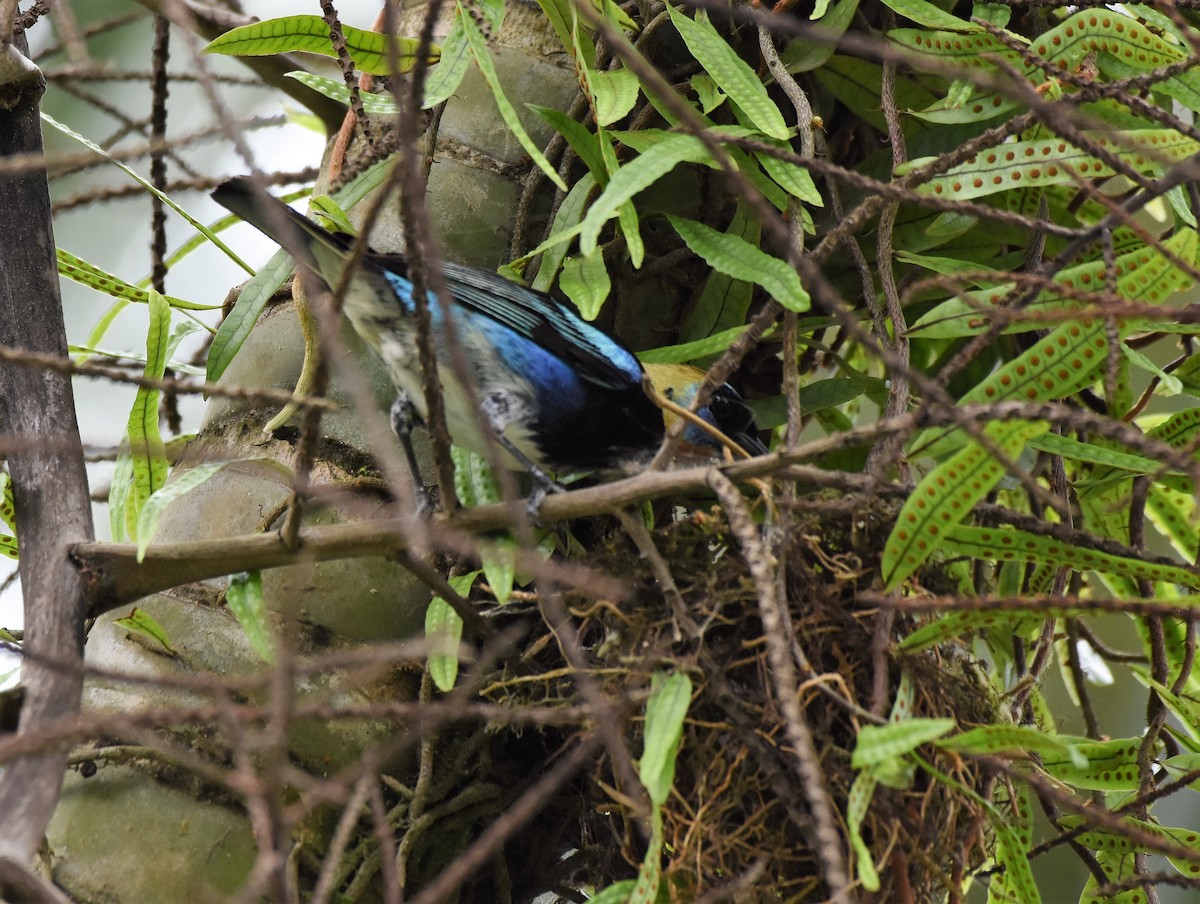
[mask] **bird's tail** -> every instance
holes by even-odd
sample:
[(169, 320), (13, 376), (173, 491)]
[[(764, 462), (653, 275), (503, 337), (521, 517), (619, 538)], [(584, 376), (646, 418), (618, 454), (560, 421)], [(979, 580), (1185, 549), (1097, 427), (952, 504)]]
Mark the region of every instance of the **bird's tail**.
[(348, 237), (339, 236), (324, 229), (268, 193), (248, 177), (238, 177), (229, 180), (217, 187), (210, 195), (215, 201), (261, 231), (277, 243), (299, 262), (315, 272), (332, 287), (337, 285), (345, 265), (350, 241)]

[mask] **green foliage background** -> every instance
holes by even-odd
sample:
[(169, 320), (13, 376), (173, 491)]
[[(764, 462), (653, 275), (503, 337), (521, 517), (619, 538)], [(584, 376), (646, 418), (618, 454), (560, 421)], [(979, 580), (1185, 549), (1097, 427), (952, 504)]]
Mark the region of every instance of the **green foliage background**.
[[(496, 114), (530, 155), (530, 180), (553, 197), (545, 222), (521, 221), (501, 273), (567, 296), (585, 316), (620, 328), (652, 363), (694, 363), (742, 387), (778, 457), (754, 516), (771, 531), (795, 527), (796, 493), (856, 493), (864, 513), (883, 500), (885, 528), (843, 549), (858, 562), (850, 579), (824, 564), (813, 571), (830, 584), (848, 582), (847, 605), (898, 613), (890, 638), (887, 707), (849, 716), (847, 787), (829, 792), (856, 888), (898, 895), (871, 808), (936, 787), (979, 813), (980, 834), (960, 849), (932, 850), (928, 900), (970, 893), (993, 902), (1050, 900), (1037, 855), (1068, 842), (1089, 872), (1069, 896), (1082, 902), (1146, 900), (1141, 884), (1195, 888), (1200, 848), (1190, 827), (1159, 819), (1158, 801), (1189, 798), (1200, 767), (1200, 687), (1192, 596), (1200, 583), (1196, 482), (1200, 444), (1200, 356), (1196, 356), (1200, 134), (1192, 123), (1200, 107), (1200, 17), (1185, 5), (1059, 6), (1048, 4), (848, 0), (784, 6), (538, 1), (579, 77), (580, 100), (569, 112), (538, 106), (518, 111), (497, 76), (487, 42), (507, 14), (502, 0), (460, 1), (424, 80), (421, 108), (435, 111), (474, 66), (492, 91)], [(110, 498), (113, 535), (147, 542), (170, 491), (156, 392), (138, 390)], [(199, 302), (127, 284), (98, 264), (61, 256), (62, 274), (151, 311), (145, 375), (197, 368), (172, 357)], [(400, 108), (385, 84), (359, 91), (355, 70), (387, 74), (389, 54), (410, 55), (419, 44), (350, 32), (346, 76), (299, 75), (308, 88), (388, 123)], [(909, 672), (972, 655), (995, 719), (979, 726), (923, 707)], [(219, 380), (288, 270), (282, 257), (260, 270), (215, 331), (203, 373)], [(326, 40), (320, 19), (295, 17), (216, 41), (210, 52), (270, 55)], [(648, 311), (622, 309), (620, 286), (666, 261), (686, 302), (668, 331)], [(664, 848), (660, 792), (640, 892), (612, 884), (612, 900), (650, 900), (691, 868)], [(1090, 701), (1104, 675), (1146, 695), (1143, 730), (1119, 730)], [(387, 180), (387, 162), (326, 189), (348, 210)], [(482, 563), (492, 585), (512, 585), (512, 562), (497, 553)], [(539, 148), (524, 124), (536, 115), (561, 137)], [(77, 350), (80, 361), (102, 348), (108, 317)], [(702, 204), (668, 190), (681, 174), (702, 190)], [(734, 526), (725, 539), (749, 557), (750, 545)]]

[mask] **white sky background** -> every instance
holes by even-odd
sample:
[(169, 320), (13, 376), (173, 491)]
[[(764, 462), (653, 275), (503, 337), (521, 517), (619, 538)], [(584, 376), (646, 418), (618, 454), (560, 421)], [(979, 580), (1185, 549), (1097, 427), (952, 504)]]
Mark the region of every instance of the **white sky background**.
[[(58, 246), (133, 283), (149, 274), (149, 200), (144, 194), (138, 198), (87, 205), (56, 215), (54, 226)], [(113, 447), (121, 440), (135, 388), (96, 380), (74, 380), (81, 434), (87, 446)], [(247, 274), (209, 245), (190, 255), (167, 274), (167, 293), (198, 302), (220, 304), (231, 287), (245, 280)], [(293, 171), (319, 164), (324, 145), (322, 136), (303, 127), (292, 125), (246, 134), (260, 168)], [(89, 45), (98, 61), (120, 69), (146, 71), (150, 66), (152, 25), (148, 18)], [(120, 128), (116, 119), (51, 84), (43, 108), (61, 122), (100, 144)], [(68, 342), (83, 343), (111, 302), (107, 297), (65, 279), (61, 280)], [(168, 136), (177, 137), (203, 129), (216, 122), (198, 87), (173, 81), (168, 109)], [(226, 103), (239, 116), (275, 116), (297, 106), (271, 89), (220, 87)], [(223, 139), (215, 139), (180, 152), (204, 175), (234, 175), (248, 170)], [(136, 119), (149, 115), (149, 90), (145, 85), (129, 82), (92, 82), (85, 87)], [(147, 319), (143, 306), (131, 305), (120, 315), (101, 345), (108, 350), (144, 350)], [(225, 233), (229, 244), (252, 266), (260, 266), (276, 250), (274, 245), (249, 227), (237, 227)], [(317, 0), (245, 0), (246, 13), (263, 18), (299, 13), (321, 14)], [(56, 200), (100, 183), (118, 185), (128, 178), (112, 167), (104, 167), (51, 188)], [(371, 29), (380, 8), (378, 0), (338, 0), (337, 7), (345, 24)], [(83, 22), (120, 14), (136, 8), (132, 0), (90, 0), (72, 5)], [(173, 198), (201, 222), (210, 223), (226, 213), (200, 192), (187, 192)], [(0, 627), (21, 628), (23, 616), (19, 582), (0, 595)], [(178, 30), (172, 30), (170, 71), (187, 73), (192, 67), (186, 41)], [(178, 216), (168, 211), (168, 246), (172, 251), (191, 237), (194, 231)], [(203, 413), (203, 400), (193, 396), (180, 399), (185, 432), (194, 432)], [(45, 18), (28, 33), (33, 54), (58, 41)], [(204, 58), (213, 71), (246, 76), (249, 71), (232, 59), (213, 56)], [(74, 154), (83, 148), (46, 128), (47, 151)], [(98, 539), (109, 538), (107, 506), (97, 505), (93, 508)], [(107, 487), (111, 465), (89, 467), (92, 489)], [(16, 660), (0, 651), (0, 688)], [(195, 335), (177, 357), (187, 360), (201, 342)], [(15, 569), (15, 562), (0, 558), (0, 580)], [(142, 176), (149, 177), (148, 159), (129, 164)], [(144, 142), (144, 137), (132, 135), (125, 142), (129, 147)]]

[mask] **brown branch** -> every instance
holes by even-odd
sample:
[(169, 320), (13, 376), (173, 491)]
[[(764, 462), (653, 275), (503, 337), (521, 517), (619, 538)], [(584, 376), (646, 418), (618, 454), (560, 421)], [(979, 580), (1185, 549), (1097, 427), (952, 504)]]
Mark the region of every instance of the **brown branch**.
[[(60, 373), (45, 373), (6, 362), (0, 365), (0, 422), (17, 426), (40, 439), (8, 457), (15, 492), (16, 524), (21, 545), (20, 572), (25, 608), (25, 648), (32, 655), (23, 672), (25, 696), (17, 734), (26, 736), (47, 721), (78, 713), (83, 676), (80, 668), (48, 669), (37, 657), (82, 666), (84, 592), (82, 576), (72, 565), (67, 553), (69, 545), (93, 539), (90, 497), (70, 378)], [(66, 358), (67, 346), (56, 269), (47, 175), (43, 169), (0, 179), (0, 334), (0, 344), (20, 346), (42, 354)], [(61, 750), (44, 750), (34, 755), (6, 762), (0, 781), (0, 813), (4, 813), (4, 831), (0, 838), (0, 857), (28, 862), (37, 851), (59, 795), (67, 754)], [(39, 109), (45, 81), (24, 55), (28, 50), (23, 34), (10, 46), (0, 46), (0, 156), (42, 152)]]
[[(140, 564), (133, 544), (82, 543), (72, 548), (72, 556), (87, 584), (90, 603), (88, 614), (92, 617), (152, 593), (193, 582), (247, 570), (266, 569), (294, 564), (298, 556), (312, 562), (349, 558), (398, 555), (410, 549), (413, 519), (386, 519), (300, 529), (296, 550), (290, 549), (275, 532), (183, 543), (152, 544)], [(680, 471), (648, 472), (630, 479), (549, 496), (539, 512), (546, 523), (611, 512), (655, 498), (698, 490), (706, 485), (712, 468), (700, 467)], [(499, 503), (460, 511), (450, 518), (438, 517), (429, 524), (433, 540), (451, 548), (461, 548), (463, 534), (479, 534), (511, 526), (512, 506)], [(788, 478), (866, 492), (876, 487), (873, 481), (816, 468), (797, 467), (774, 455), (729, 466), (728, 474), (740, 480), (783, 470)], [(529, 564), (540, 564), (540, 558), (531, 555)]]
[[(156, 591), (240, 571), (278, 567), (294, 563), (297, 554), (316, 562), (345, 558), (395, 555), (410, 548), (408, 541), (414, 526), (412, 519), (384, 519), (301, 530), (297, 551), (290, 551), (275, 533), (184, 543), (151, 545), (142, 564), (137, 564), (135, 547), (128, 544), (81, 543), (72, 550), (74, 560), (87, 579), (91, 617)], [(1186, 456), (1126, 425), (1058, 404), (1006, 403), (968, 406), (943, 413), (944, 419), (907, 414), (809, 442), (792, 450), (723, 466), (720, 470), (735, 482), (774, 475), (811, 487), (877, 495), (905, 492), (865, 475), (833, 471), (800, 463), (835, 451), (952, 420), (957, 423), (976, 423), (1017, 418), (1051, 420), (1129, 443), (1133, 449), (1155, 456), (1167, 467), (1187, 468)], [(647, 471), (633, 477), (549, 496), (543, 503), (539, 515), (546, 523), (614, 512), (652, 499), (705, 492), (715, 468), (705, 465), (670, 471)], [(524, 513), (506, 502), (457, 511), (452, 517), (438, 517), (428, 524), (434, 542), (469, 554), (473, 545), (464, 536), (507, 528)], [(1091, 548), (1146, 559), (1143, 555), (1089, 534), (1004, 511), (1005, 520), (1024, 530), (1034, 530)], [(539, 567), (532, 557), (528, 565)]]
[(584, 767), (598, 752), (600, 745), (598, 736), (594, 734), (587, 737), (571, 751), (565, 754), (505, 812), (485, 829), (467, 849), (433, 881), (412, 899), (412, 904), (431, 904), (451, 896), (489, 859), (496, 856), (506, 842), (517, 832), (528, 828), (539, 811), (546, 806), (576, 772)]
[(0, 856), (0, 900), (18, 902), (25, 904), (71, 904), (70, 898), (23, 863), (17, 860)]
[(794, 759), (793, 763), (809, 805), (812, 835), (811, 845), (834, 904), (850, 904), (854, 899), (836, 813), (811, 730), (799, 701), (799, 688), (784, 629), (784, 602), (777, 594), (774, 573), (780, 564), (762, 541), (749, 509), (739, 490), (720, 471), (711, 471), (710, 484), (718, 496), (728, 519), (731, 532), (737, 537), (757, 591), (764, 638), (778, 706), (784, 717), (784, 728)]

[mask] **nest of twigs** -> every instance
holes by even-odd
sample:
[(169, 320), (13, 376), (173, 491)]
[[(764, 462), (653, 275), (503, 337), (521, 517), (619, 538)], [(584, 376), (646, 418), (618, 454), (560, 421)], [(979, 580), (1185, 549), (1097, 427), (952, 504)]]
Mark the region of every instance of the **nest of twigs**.
[[(725, 888), (722, 900), (821, 901), (829, 897), (812, 828), (810, 792), (803, 783), (768, 658), (758, 595), (738, 543), (720, 509), (713, 506), (654, 533), (654, 540), (679, 587), (688, 614), (700, 632), (682, 637), (677, 620), (649, 566), (624, 535), (613, 535), (590, 559), (589, 566), (627, 578), (637, 589), (634, 598), (612, 605), (568, 598), (581, 645), (592, 655), (594, 681), (620, 714), (627, 749), (640, 756), (642, 707), (653, 671), (684, 670), (692, 678), (694, 693), (677, 762), (674, 791), (664, 811), (666, 847), (662, 866), (676, 900), (689, 900)], [(963, 726), (991, 722), (996, 704), (965, 652), (955, 658), (895, 657), (894, 643), (914, 627), (911, 619), (882, 612), (857, 601), (879, 575), (878, 555), (895, 512), (876, 500), (876, 508), (849, 508), (845, 499), (807, 499), (778, 516), (786, 525), (778, 552), (800, 703), (844, 851), (846, 802), (857, 773), (850, 762), (859, 727), (890, 711), (902, 672), (912, 684), (912, 716), (953, 717)], [(986, 828), (982, 812), (968, 795), (953, 793), (918, 770), (908, 788), (876, 787), (861, 832), (882, 877), (878, 901), (929, 900), (981, 861)], [(581, 869), (560, 888), (596, 886), (633, 876), (646, 851), (645, 823), (633, 814), (636, 798), (604, 757), (571, 791), (577, 832), (568, 830)], [(548, 633), (524, 666), (544, 669), (542, 682), (526, 670), (518, 683), (499, 682), (507, 701), (556, 705), (585, 703)], [(985, 794), (988, 776), (969, 763), (942, 759), (937, 763), (963, 787)], [(574, 733), (594, 730), (593, 724), (580, 724)]]

